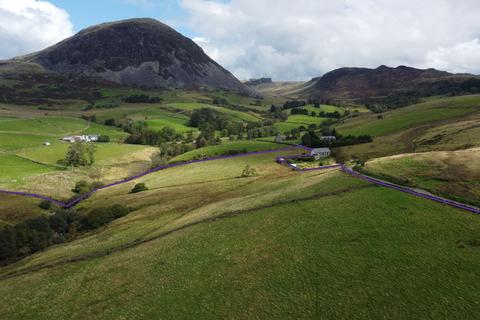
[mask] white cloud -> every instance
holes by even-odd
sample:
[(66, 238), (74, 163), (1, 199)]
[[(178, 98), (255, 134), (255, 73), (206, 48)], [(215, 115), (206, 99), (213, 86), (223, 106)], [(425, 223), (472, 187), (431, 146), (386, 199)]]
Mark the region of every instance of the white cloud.
[(383, 64), (395, 66), (403, 64), (419, 67), (433, 67), (454, 71), (480, 73), (480, 2), (476, 0), (335, 0), (233, 0), (229, 2), (208, 0), (182, 0), (182, 5), (189, 15), (189, 23), (202, 40), (199, 44), (218, 62), (241, 78), (271, 76), (276, 79), (305, 79), (322, 74), (338, 67), (351, 66), (375, 67)]
[(73, 26), (66, 11), (61, 9), (46, 1), (26, 0), (0, 0), (0, 58), (5, 59), (43, 49), (73, 34)]

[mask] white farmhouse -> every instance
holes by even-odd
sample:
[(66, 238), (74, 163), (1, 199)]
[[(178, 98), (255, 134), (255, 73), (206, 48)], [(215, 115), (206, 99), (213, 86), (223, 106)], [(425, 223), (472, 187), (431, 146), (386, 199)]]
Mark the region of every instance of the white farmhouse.
[(331, 150), (328, 148), (314, 148), (313, 150), (312, 148), (310, 155), (314, 157), (315, 159), (316, 160), (320, 160), (318, 159), (329, 157), (331, 153)]
[(331, 143), (336, 141), (336, 136), (322, 136), (321, 135), (320, 140), (326, 141)]
[(78, 135), (76, 136), (67, 136), (62, 138), (62, 141), (66, 141), (72, 143), (79, 141), (84, 142), (97, 142), (98, 140), (98, 135)]

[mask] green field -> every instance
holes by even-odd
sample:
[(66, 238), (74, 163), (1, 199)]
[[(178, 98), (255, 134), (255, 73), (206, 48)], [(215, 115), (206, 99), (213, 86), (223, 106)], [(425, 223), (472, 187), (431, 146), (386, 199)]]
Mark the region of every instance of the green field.
[[(474, 215), (391, 190), (373, 186), (335, 171), (304, 173), (296, 173), (273, 162), (274, 155), (261, 155), (186, 166), (160, 172), (140, 179), (152, 188), (146, 193), (128, 194), (130, 186), (122, 186), (99, 193), (83, 204), (83, 208), (100, 206), (107, 202), (131, 204), (136, 211), (104, 228), (69, 243), (56, 246), (0, 270), (0, 275), (25, 272), (10, 279), (0, 280), (0, 317), (5, 320), (30, 318), (55, 319), (61, 318), (82, 319), (156, 318), (160, 314), (166, 318), (281, 318), (374, 319), (451, 318), (474, 319), (480, 308), (474, 299), (480, 288), (478, 281), (480, 254), (473, 244), (480, 231), (480, 221)], [(246, 163), (258, 168), (259, 177), (239, 179), (238, 174)], [(66, 260), (78, 257), (77, 263)]]
[(455, 151), (441, 151), (402, 155), (398, 156), (375, 159), (366, 163), (364, 170), (376, 176), (418, 188), (424, 189), (433, 193), (441, 195), (448, 198), (480, 206), (480, 148)]
[(248, 152), (268, 150), (273, 150), (283, 148), (286, 146), (273, 143), (257, 141), (236, 141), (234, 142), (225, 142), (220, 145), (209, 146), (202, 148), (193, 150), (189, 152), (183, 154), (176, 157), (171, 160), (173, 162), (184, 161), (193, 159), (199, 156), (206, 157), (210, 157), (214, 156), (221, 155), (228, 151), (242, 151)]
[(349, 134), (356, 135), (367, 134), (376, 137), (397, 132), (432, 122), (456, 118), (472, 113), (476, 111), (480, 111), (480, 96), (475, 95), (471, 96), (466, 96), (438, 99), (399, 109), (382, 114), (382, 118), (378, 120), (378, 115), (371, 114), (354, 118), (337, 127), (338, 131), (345, 136)]
[(327, 119), (328, 118), (311, 117), (313, 116), (305, 115), (290, 115), (286, 121), (284, 122), (278, 122), (274, 124), (275, 128), (276, 128), (281, 132), (285, 133), (290, 131), (301, 126), (307, 127), (312, 124), (319, 125), (326, 121)]
[(202, 103), (174, 103), (167, 105), (173, 108), (184, 110), (195, 110), (205, 108), (210, 108), (218, 111), (228, 116), (234, 120), (249, 121), (259, 121), (260, 119), (259, 117), (251, 113), (238, 111), (226, 108), (208, 104)]
[(51, 136), (39, 135), (32, 135), (16, 133), (0, 133), (0, 151), (10, 151), (30, 147), (41, 146), (45, 142), (50, 142), (52, 143), (57, 142), (55, 138)]
[(301, 107), (305, 109), (306, 109), (310, 112), (316, 112), (317, 114), (321, 111), (323, 111), (329, 113), (338, 112), (342, 114), (346, 111), (342, 108), (335, 106), (330, 105), (326, 105), (322, 104), (321, 106), (320, 104), (320, 108), (317, 108), (312, 105), (309, 105), (305, 107)]
[(49, 166), (44, 165), (32, 162), (32, 161), (18, 157), (18, 156), (6, 154), (0, 154), (0, 181), (13, 180), (19, 180), (27, 176), (37, 175), (55, 171), (56, 169)]
[[(26, 149), (18, 153), (22, 157), (38, 162), (51, 165), (57, 165), (59, 160), (63, 160), (70, 144), (68, 143), (61, 143), (51, 146), (44, 146)], [(127, 155), (132, 152), (149, 148), (144, 146), (138, 145), (119, 144), (111, 143), (98, 143), (95, 158), (98, 163), (101, 164), (106, 161), (115, 161), (115, 158)]]
[(45, 117), (47, 118), (24, 119), (20, 119), (7, 121), (3, 121), (0, 128), (0, 132), (11, 132), (15, 133), (20, 132), (23, 134), (34, 134), (55, 135), (72, 133), (80, 133), (89, 126), (85, 120), (72, 118), (63, 118)]

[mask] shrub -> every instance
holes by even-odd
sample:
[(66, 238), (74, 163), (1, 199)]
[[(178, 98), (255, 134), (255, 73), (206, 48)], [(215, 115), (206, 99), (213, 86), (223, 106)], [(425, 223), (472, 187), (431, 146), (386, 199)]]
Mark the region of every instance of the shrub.
[(106, 143), (110, 142), (110, 137), (106, 135), (101, 135), (99, 136), (97, 141), (102, 143)]
[(139, 183), (135, 185), (133, 189), (132, 189), (130, 193), (137, 193), (145, 191), (149, 190), (148, 189), (144, 183)]
[(246, 165), (242, 172), (241, 178), (242, 177), (252, 177), (257, 176), (257, 174), (256, 170), (248, 165)]
[(46, 210), (47, 210), (51, 209), (52, 205), (50, 201), (46, 200), (42, 201), (39, 205), (40, 208)]

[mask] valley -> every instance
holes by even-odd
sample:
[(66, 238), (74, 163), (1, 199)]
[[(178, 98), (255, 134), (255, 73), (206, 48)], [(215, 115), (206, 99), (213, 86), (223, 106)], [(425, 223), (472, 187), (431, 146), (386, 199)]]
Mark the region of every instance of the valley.
[(269, 77), (242, 82), (212, 59), (195, 42), (154, 19), (130, 19), (91, 26), (45, 50), (0, 62), (0, 319), (413, 319), (476, 319), (480, 309), (476, 296), (480, 289), (480, 99), (477, 75), (408, 67), (340, 68), (308, 81), (273, 82)]

